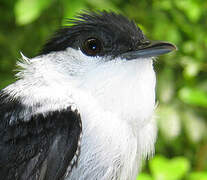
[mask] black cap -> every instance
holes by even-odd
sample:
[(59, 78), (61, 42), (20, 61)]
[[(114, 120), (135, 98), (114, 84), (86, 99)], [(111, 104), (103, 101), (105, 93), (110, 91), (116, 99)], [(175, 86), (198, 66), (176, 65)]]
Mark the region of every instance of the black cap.
[[(61, 29), (46, 43), (41, 53), (39, 54), (47, 54), (53, 51), (60, 51), (64, 50), (69, 47), (76, 49), (81, 49), (84, 53), (88, 55), (103, 56), (110, 56), (114, 57), (118, 56), (122, 56), (123, 58), (130, 59), (138, 57), (145, 57), (154, 56), (166, 53), (171, 51), (176, 48), (173, 44), (165, 42), (160, 42), (156, 43), (150, 41), (146, 38), (141, 30), (135, 23), (124, 16), (119, 14), (115, 14), (114, 12), (99, 11), (97, 12), (88, 12), (80, 14), (74, 19), (69, 19), (68, 21), (71, 26), (68, 26)], [(90, 48), (94, 48), (95, 53), (87, 53), (85, 46), (87, 46)], [(97, 52), (97, 44), (99, 47)]]

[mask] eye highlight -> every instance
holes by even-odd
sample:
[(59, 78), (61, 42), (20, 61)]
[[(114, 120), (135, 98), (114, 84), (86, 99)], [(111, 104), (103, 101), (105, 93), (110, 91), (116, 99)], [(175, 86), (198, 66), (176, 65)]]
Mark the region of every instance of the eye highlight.
[(82, 46), (82, 52), (86, 54), (87, 55), (91, 56), (95, 56), (99, 54), (101, 52), (102, 48), (102, 46), (101, 41), (96, 38), (90, 38), (86, 40), (85, 40)]

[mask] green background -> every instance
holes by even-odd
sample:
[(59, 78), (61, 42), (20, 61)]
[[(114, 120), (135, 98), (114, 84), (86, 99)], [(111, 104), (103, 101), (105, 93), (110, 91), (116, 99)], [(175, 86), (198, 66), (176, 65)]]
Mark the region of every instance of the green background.
[(37, 55), (45, 41), (62, 25), (66, 25), (66, 18), (74, 17), (76, 13), (82, 10), (111, 10), (125, 15), (134, 20), (141, 28), (149, 39), (169, 41), (177, 45), (179, 51), (160, 57), (154, 64), (157, 75), (157, 118), (159, 130), (158, 139), (156, 145), (156, 154), (154, 158), (144, 163), (143, 168), (138, 180), (207, 180), (207, 0), (0, 0), (0, 88), (3, 88), (15, 80), (14, 76), (15, 63), (20, 57), (20, 51), (24, 53), (27, 57), (33, 57)]

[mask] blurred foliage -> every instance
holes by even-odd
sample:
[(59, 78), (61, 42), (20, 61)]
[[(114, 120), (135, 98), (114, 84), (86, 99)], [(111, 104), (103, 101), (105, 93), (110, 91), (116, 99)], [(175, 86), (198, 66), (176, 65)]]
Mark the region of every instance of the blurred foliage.
[(146, 173), (142, 173), (138, 176), (137, 180), (178, 180), (182, 179), (191, 180), (206, 180), (207, 178), (207, 172), (190, 172), (191, 169), (190, 164), (190, 160), (185, 157), (175, 157), (170, 160), (162, 156), (156, 155), (154, 158), (149, 161), (149, 168), (152, 175), (150, 175)]
[(4, 87), (15, 80), (13, 76), (14, 75), (15, 63), (20, 56), (20, 50), (28, 57), (34, 57), (40, 50), (43, 44), (61, 25), (65, 25), (65, 18), (71, 18), (78, 12), (84, 9), (93, 10), (100, 10), (104, 9), (122, 13), (134, 20), (142, 29), (148, 38), (158, 40), (163, 40), (172, 42), (177, 45), (178, 51), (161, 57), (154, 63), (157, 74), (157, 99), (158, 103), (157, 116), (159, 131), (156, 147), (156, 154), (161, 154), (164, 156), (156, 156), (144, 165), (142, 172), (137, 180), (177, 180), (181, 179), (192, 180), (207, 180), (207, 52), (207, 0), (93, 0), (1, 0), (0, 3), (0, 76), (0, 88)]

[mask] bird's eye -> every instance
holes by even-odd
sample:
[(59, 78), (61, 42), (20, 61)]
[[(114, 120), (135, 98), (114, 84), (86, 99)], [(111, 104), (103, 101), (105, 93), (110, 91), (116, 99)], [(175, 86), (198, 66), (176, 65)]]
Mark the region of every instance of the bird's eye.
[(82, 50), (85, 54), (90, 56), (94, 56), (98, 55), (101, 51), (102, 49), (102, 45), (100, 41), (101, 40), (99, 40), (95, 38), (90, 38), (86, 40), (85, 40), (84, 44), (83, 42)]

